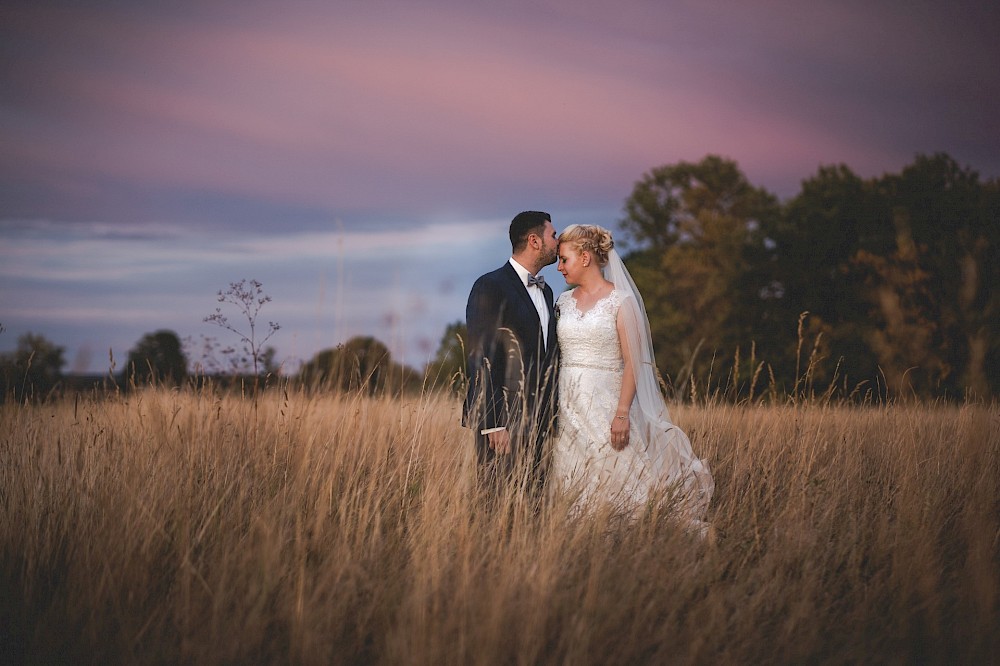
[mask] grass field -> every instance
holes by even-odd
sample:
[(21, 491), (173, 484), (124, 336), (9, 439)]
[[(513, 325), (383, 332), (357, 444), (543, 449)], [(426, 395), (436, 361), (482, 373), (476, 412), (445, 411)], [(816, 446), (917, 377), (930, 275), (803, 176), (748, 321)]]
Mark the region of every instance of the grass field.
[(709, 516), (718, 534), (713, 544), (688, 536), (662, 511), (651, 511), (630, 525), (601, 514), (573, 518), (561, 499), (534, 514), (512, 497), (506, 511), (486, 513), (472, 490), (471, 437), (459, 424), (459, 402), (439, 395), (397, 399), (267, 392), (258, 401), (211, 392), (153, 390), (0, 409), (0, 658), (15, 662), (46, 663), (627, 663), (1000, 663), (1000, 406), (901, 404), (855, 408), (818, 402), (787, 406), (675, 405), (672, 414), (715, 473), (716, 489)]

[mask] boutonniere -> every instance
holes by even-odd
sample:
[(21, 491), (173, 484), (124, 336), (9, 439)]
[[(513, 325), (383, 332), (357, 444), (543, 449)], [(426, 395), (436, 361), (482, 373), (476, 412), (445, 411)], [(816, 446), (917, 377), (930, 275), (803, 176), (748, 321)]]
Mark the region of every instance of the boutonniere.
[(560, 316), (561, 312), (560, 304), (557, 301), (554, 305), (554, 314), (557, 320)]

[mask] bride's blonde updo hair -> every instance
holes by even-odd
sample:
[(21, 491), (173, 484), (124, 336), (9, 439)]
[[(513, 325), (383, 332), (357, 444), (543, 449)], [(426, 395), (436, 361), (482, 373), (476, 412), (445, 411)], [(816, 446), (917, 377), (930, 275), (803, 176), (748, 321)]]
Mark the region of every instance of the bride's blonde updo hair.
[(607, 266), (609, 254), (614, 247), (614, 243), (610, 231), (597, 225), (572, 224), (564, 229), (558, 238), (558, 243), (567, 243), (580, 253), (588, 251), (600, 267)]

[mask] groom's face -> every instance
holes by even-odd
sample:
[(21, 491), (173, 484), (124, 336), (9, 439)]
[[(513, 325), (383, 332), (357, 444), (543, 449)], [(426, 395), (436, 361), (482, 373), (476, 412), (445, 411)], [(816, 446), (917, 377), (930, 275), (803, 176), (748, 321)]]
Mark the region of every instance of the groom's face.
[(556, 262), (558, 257), (558, 247), (557, 234), (551, 222), (546, 220), (542, 236), (542, 245), (539, 264), (542, 266), (550, 265)]

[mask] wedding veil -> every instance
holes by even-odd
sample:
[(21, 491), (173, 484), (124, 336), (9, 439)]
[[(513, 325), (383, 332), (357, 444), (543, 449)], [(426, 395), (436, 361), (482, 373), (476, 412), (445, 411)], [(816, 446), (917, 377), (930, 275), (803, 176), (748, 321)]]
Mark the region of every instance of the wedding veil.
[(636, 397), (630, 410), (630, 419), (644, 437), (654, 477), (667, 487), (667, 492), (676, 492), (685, 513), (695, 522), (700, 522), (704, 517), (714, 489), (714, 481), (706, 463), (694, 455), (689, 439), (683, 431), (672, 423), (657, 377), (649, 322), (641, 295), (616, 250), (611, 248), (604, 271), (605, 278), (614, 284), (616, 289), (624, 294), (619, 311), (626, 333), (626, 339), (621, 341), (626, 360), (631, 362), (636, 384)]

